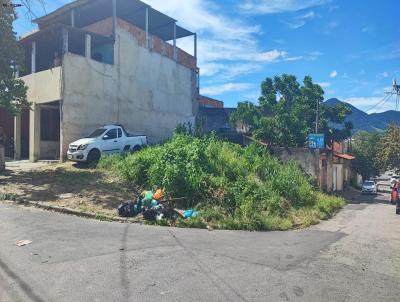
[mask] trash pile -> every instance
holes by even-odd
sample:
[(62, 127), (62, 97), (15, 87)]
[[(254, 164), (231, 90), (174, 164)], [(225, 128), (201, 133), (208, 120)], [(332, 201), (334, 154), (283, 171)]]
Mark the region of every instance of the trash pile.
[(136, 202), (130, 201), (125, 202), (118, 207), (118, 215), (121, 217), (135, 217), (141, 214), (145, 220), (150, 220), (150, 221), (166, 219), (175, 220), (180, 217), (184, 219), (188, 219), (192, 217), (196, 217), (198, 214), (198, 212), (192, 209), (186, 210), (181, 210), (177, 209), (172, 206), (172, 199), (165, 199), (165, 194), (160, 188), (154, 191), (143, 191), (138, 198)]

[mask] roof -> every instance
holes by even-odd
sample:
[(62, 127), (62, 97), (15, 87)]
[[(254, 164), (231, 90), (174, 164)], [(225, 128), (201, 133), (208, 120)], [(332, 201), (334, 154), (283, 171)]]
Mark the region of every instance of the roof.
[[(165, 41), (173, 40), (174, 36), (173, 25), (178, 21), (153, 8), (149, 5), (139, 0), (117, 0), (117, 17), (129, 22), (145, 30), (146, 17), (146, 12), (145, 8), (149, 8), (149, 33), (158, 37)], [(61, 23), (70, 21), (70, 11), (74, 8), (76, 22), (83, 21), (89, 22), (86, 25), (102, 20), (112, 15), (112, 0), (78, 0), (65, 5), (50, 13), (34, 20), (41, 28), (57, 22)], [(194, 35), (194, 33), (179, 26), (176, 26), (176, 38), (181, 38)]]
[(348, 160), (354, 160), (355, 158), (354, 156), (347, 154), (335, 152), (334, 155), (334, 156)]

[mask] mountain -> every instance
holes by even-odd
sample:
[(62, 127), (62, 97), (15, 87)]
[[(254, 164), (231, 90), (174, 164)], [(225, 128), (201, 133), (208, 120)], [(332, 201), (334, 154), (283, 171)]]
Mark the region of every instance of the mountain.
[(329, 106), (334, 106), (339, 103), (343, 103), (348, 105), (352, 110), (352, 114), (347, 117), (346, 121), (352, 122), (354, 127), (353, 132), (361, 131), (361, 130), (370, 132), (373, 131), (382, 131), (386, 129), (389, 123), (393, 121), (400, 126), (400, 112), (391, 110), (386, 112), (378, 113), (368, 114), (350, 104), (341, 101), (335, 98), (331, 98), (324, 103)]

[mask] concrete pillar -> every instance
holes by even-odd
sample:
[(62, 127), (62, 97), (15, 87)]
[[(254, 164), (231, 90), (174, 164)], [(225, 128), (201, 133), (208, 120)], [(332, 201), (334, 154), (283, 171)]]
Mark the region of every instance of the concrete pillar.
[(177, 60), (177, 54), (176, 37), (176, 22), (174, 22), (173, 27), (173, 57), (176, 62)]
[(146, 41), (146, 47), (149, 48), (149, 11), (148, 7), (146, 7), (145, 22)]
[(68, 51), (69, 46), (68, 43), (68, 31), (67, 29), (63, 29), (62, 34), (63, 38), (63, 42), (62, 49), (63, 55), (67, 53)]
[(19, 114), (14, 117), (14, 159), (16, 160), (20, 160), (21, 156), (21, 114)]
[(197, 35), (195, 32), (194, 37), (194, 56), (197, 60)]
[(39, 159), (40, 155), (40, 135), (41, 137), (40, 129), (41, 131), (40, 122), (41, 121), (40, 114), (40, 106), (36, 104), (33, 104), (30, 113), (29, 130), (30, 128), (29, 139), (29, 159), (31, 162), (35, 162)]
[(117, 7), (116, 0), (112, 0), (112, 13), (113, 29), (113, 36), (115, 40), (116, 35), (117, 19)]
[(73, 9), (71, 9), (71, 26), (74, 27), (75, 27), (75, 10)]
[(6, 171), (5, 170), (5, 150), (4, 146), (0, 144), (0, 172)]
[(34, 41), (32, 42), (31, 51), (31, 73), (35, 73), (36, 71), (36, 41)]
[(87, 58), (91, 58), (91, 36), (90, 34), (86, 34), (85, 37), (85, 55)]

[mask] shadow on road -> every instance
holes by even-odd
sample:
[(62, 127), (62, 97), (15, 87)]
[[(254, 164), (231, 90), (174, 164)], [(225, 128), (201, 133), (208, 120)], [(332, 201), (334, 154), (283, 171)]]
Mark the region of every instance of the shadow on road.
[(45, 300), (41, 298), (34, 292), (32, 288), (17, 275), (0, 259), (0, 267), (5, 273), (8, 277), (12, 279), (17, 283), (19, 287), (32, 301), (37, 302), (45, 302)]
[(129, 222), (125, 227), (123, 233), (121, 241), (120, 254), (120, 283), (122, 294), (124, 301), (129, 301), (130, 297), (130, 293), (127, 268), (127, 239), (129, 231), (129, 229), (131, 225)]

